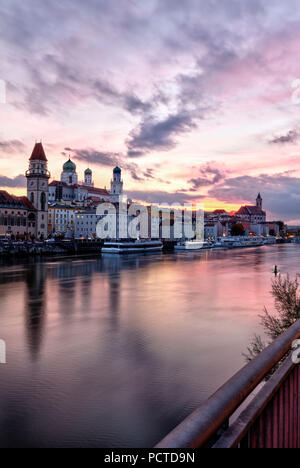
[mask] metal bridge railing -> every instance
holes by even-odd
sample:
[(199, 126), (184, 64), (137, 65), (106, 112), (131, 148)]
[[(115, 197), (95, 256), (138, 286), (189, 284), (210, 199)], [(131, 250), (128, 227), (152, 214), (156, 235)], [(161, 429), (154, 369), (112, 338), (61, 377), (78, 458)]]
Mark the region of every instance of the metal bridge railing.
[(298, 320), (256, 358), (248, 364), (236, 374), (212, 396), (189, 416), (155, 447), (160, 448), (198, 448), (202, 447), (221, 448), (300, 448), (300, 366), (295, 364), (288, 357), (242, 412), (238, 418), (231, 424), (230, 419), (246, 399), (263, 382), (265, 377), (273, 370), (290, 351), (293, 341), (300, 337), (300, 320)]

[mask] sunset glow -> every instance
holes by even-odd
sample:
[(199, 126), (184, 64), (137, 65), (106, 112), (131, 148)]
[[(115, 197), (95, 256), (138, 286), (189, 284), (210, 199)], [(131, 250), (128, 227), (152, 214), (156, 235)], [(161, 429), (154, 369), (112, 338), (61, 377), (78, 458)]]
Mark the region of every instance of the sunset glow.
[(300, 107), (296, 80), (300, 77), (300, 64), (298, 58), (300, 11), (299, 3), (293, 0), (264, 2), (260, 0), (225, 1), (215, 9), (215, 2), (164, 0), (128, 1), (123, 9), (118, 1), (87, 0), (84, 10), (78, 0), (68, 0), (47, 2), (12, 0), (0, 0), (1, 54), (1, 78), (6, 84), (6, 103), (0, 104), (0, 187), (17, 194), (26, 194), (24, 173), (35, 141), (43, 141), (52, 178), (59, 179), (62, 167), (69, 155), (76, 163), (80, 180), (87, 166), (92, 167), (96, 187), (109, 186), (113, 165), (122, 166), (125, 190), (131, 198), (142, 201), (165, 202), (203, 201), (207, 211), (222, 207), (228, 211), (237, 210), (241, 204), (253, 203), (258, 192), (262, 192), (265, 208), (271, 218), (294, 222), (300, 219), (298, 204), (300, 199), (299, 120)]

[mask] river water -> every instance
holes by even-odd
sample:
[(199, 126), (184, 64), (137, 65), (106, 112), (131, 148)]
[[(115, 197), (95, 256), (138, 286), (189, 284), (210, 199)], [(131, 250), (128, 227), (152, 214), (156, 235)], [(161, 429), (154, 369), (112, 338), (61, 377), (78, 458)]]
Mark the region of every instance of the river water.
[(300, 246), (290, 244), (238, 250), (120, 257), (108, 254), (98, 258), (57, 259), (49, 261), (0, 263), (0, 339), (5, 340), (7, 348), (7, 363), (0, 365), (0, 447), (151, 447), (246, 363), (242, 355), (255, 332), (261, 332), (258, 315), (266, 304), (272, 311), (274, 303), (270, 294), (272, 274), (276, 263), (282, 274), (300, 272), (299, 262)]

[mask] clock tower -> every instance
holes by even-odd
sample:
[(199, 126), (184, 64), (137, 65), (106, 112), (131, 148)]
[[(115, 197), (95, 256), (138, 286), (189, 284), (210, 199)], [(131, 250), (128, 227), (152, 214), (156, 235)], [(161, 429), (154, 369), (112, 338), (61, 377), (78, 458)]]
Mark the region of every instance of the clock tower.
[(48, 186), (50, 174), (47, 168), (47, 159), (43, 148), (42, 143), (36, 143), (29, 161), (29, 169), (26, 173), (27, 183), (27, 197), (37, 210), (35, 223), (36, 229), (36, 238), (40, 239), (41, 238), (46, 239), (48, 235)]
[(118, 203), (122, 201), (123, 191), (123, 182), (121, 176), (121, 170), (119, 167), (115, 167), (113, 171), (113, 178), (111, 182), (110, 198), (110, 202), (113, 203)]

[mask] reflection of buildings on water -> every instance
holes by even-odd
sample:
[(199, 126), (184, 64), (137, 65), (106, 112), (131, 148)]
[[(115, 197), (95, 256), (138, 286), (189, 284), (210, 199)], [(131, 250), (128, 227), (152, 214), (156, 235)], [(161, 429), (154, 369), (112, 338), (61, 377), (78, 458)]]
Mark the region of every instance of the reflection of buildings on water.
[(80, 284), (80, 295), (81, 307), (84, 312), (87, 313), (90, 311), (90, 307), (92, 299), (92, 291), (93, 279), (92, 274), (88, 274), (90, 275), (83, 276), (81, 279)]
[(138, 269), (141, 263), (142, 257), (138, 255), (119, 255), (107, 253), (103, 253), (101, 256), (101, 260), (100, 267), (102, 272), (110, 274), (116, 273), (122, 270)]
[(66, 317), (72, 313), (75, 308), (76, 294), (77, 272), (76, 265), (71, 261), (67, 261), (60, 265), (58, 271), (58, 276), (60, 281), (58, 282), (59, 300), (59, 310), (60, 314)]
[(108, 280), (108, 284), (109, 290), (108, 294), (109, 304), (109, 321), (112, 329), (116, 331), (119, 327), (119, 316), (121, 293), (121, 266), (123, 259), (119, 257), (121, 256), (108, 254), (103, 254), (101, 258), (101, 269)]
[(43, 338), (45, 317), (45, 311), (46, 297), (45, 290), (47, 273), (45, 264), (40, 261), (29, 266), (25, 271), (25, 282), (27, 287), (26, 291), (25, 308), (25, 322), (28, 347), (33, 360), (37, 358), (40, 350)]
[(57, 286), (59, 295), (59, 311), (65, 318), (67, 324), (69, 315), (75, 310), (76, 301), (80, 301), (79, 306), (84, 314), (89, 312), (93, 293), (92, 289), (95, 280), (101, 284), (108, 284), (107, 293), (109, 316), (112, 329), (117, 330), (120, 324), (120, 315), (122, 296), (122, 275), (129, 271), (145, 267), (150, 264), (145, 257), (133, 256), (122, 257), (117, 255), (111, 255), (107, 254), (97, 259), (91, 259), (69, 260), (50, 263), (39, 261), (28, 264), (25, 268), (21, 268), (19, 273), (15, 269), (10, 273), (8, 268), (0, 274), (0, 283), (9, 283), (17, 281), (24, 281), (26, 285), (25, 300), (25, 321), (27, 345), (33, 360), (37, 359), (41, 348), (44, 334), (47, 301), (51, 301), (51, 297), (46, 295), (46, 283), (50, 280), (53, 288)]
[(108, 275), (109, 289), (109, 312), (110, 310), (109, 319), (110, 323), (113, 330), (119, 329), (120, 314), (121, 286), (121, 279), (120, 272), (115, 273), (111, 273)]
[(103, 279), (107, 278), (109, 289), (109, 299), (110, 323), (113, 330), (117, 330), (119, 328), (120, 320), (120, 315), (122, 295), (122, 276), (124, 271), (131, 269), (138, 269), (140, 265), (140, 256), (128, 256), (124, 257), (119, 255), (109, 254), (102, 254), (101, 259), (100, 267), (103, 274)]

